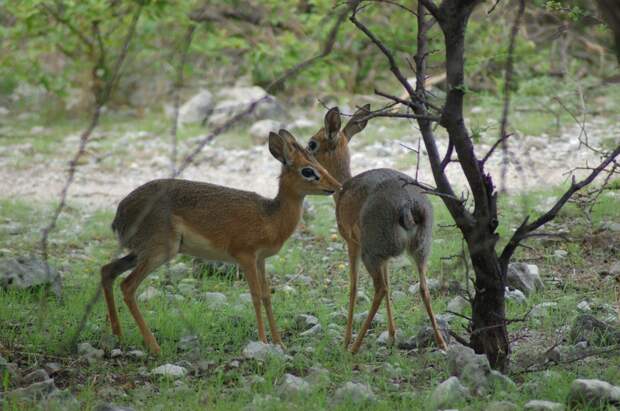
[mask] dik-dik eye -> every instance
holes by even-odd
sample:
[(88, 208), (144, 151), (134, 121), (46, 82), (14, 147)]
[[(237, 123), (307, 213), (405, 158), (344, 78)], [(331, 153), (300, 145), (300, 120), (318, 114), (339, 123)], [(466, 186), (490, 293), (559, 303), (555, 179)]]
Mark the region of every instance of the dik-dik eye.
[(310, 167), (305, 167), (301, 169), (301, 175), (307, 180), (311, 181), (316, 180), (317, 182), (320, 178), (314, 169)]
[(314, 140), (310, 140), (308, 144), (308, 149), (312, 152), (317, 152), (315, 151), (319, 148), (319, 144)]

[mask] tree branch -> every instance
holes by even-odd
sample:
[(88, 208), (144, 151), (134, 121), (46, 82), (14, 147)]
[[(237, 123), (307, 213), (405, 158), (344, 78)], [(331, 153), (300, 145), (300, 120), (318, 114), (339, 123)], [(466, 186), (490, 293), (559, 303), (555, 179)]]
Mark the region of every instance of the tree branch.
[(528, 224), (529, 218), (527, 216), (520, 226), (516, 229), (508, 243), (503, 250), (499, 260), (502, 267), (507, 267), (509, 260), (521, 241), (526, 238), (528, 234), (542, 226), (555, 218), (562, 207), (566, 204), (573, 194), (589, 184), (609, 165), (620, 155), (620, 144), (583, 180), (576, 182), (574, 176), (570, 187), (556, 202), (548, 211), (532, 222)]

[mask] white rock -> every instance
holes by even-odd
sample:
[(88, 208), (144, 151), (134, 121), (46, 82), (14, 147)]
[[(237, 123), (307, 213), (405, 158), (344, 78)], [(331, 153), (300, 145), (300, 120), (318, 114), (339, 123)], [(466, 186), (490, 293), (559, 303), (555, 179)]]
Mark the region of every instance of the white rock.
[(204, 295), (205, 302), (209, 308), (221, 308), (227, 304), (227, 297), (223, 293), (217, 292), (206, 292)]
[(511, 263), (508, 268), (507, 273), (507, 283), (511, 288), (520, 290), (527, 296), (535, 292), (544, 288), (544, 285), (540, 276), (538, 267), (532, 264), (518, 263)]
[(620, 386), (614, 386), (604, 381), (593, 379), (576, 379), (571, 385), (571, 386), (567, 401), (569, 406), (573, 407), (582, 406), (588, 404), (599, 406), (606, 404), (620, 405)]
[(274, 132), (276, 133), (285, 126), (280, 122), (274, 120), (268, 119), (256, 121), (249, 129), (248, 132), (254, 144), (261, 145), (267, 143), (270, 132)]
[(284, 359), (287, 357), (281, 347), (274, 345), (270, 344), (266, 344), (262, 342), (252, 341), (246, 345), (243, 351), (243, 356), (249, 359), (254, 359), (258, 360), (263, 361), (271, 357), (282, 359)]
[(389, 333), (387, 330), (382, 332), (377, 339), (377, 344), (385, 346), (385, 345), (392, 344), (398, 345), (404, 341), (406, 340), (406, 336), (398, 329), (397, 329), (394, 337), (394, 341), (390, 341), (390, 338)]
[(564, 250), (559, 249), (554, 251), (554, 257), (562, 259), (562, 258), (566, 258), (568, 256), (568, 252)]
[(252, 304), (252, 297), (250, 293), (243, 293), (239, 295), (239, 301), (244, 304)]
[(518, 304), (523, 304), (527, 302), (527, 298), (524, 293), (520, 290), (517, 289), (511, 290), (507, 287), (506, 286), (505, 293), (505, 299), (512, 301), (513, 301)]
[(318, 318), (312, 315), (304, 314), (298, 314), (295, 319), (295, 323), (296, 329), (305, 330), (306, 330), (313, 327), (318, 324), (319, 324), (319, 322)]
[(203, 89), (180, 107), (179, 112), (179, 122), (182, 124), (189, 123), (200, 122), (207, 118), (213, 109), (214, 105), (212, 94), (207, 89)]
[(113, 349), (112, 351), (111, 349), (110, 357), (113, 358), (117, 358), (122, 356), (123, 354), (122, 350), (118, 349)]
[(162, 295), (161, 291), (156, 288), (152, 286), (148, 286), (147, 289), (138, 296), (138, 301), (141, 302), (145, 302), (153, 299), (158, 297)]
[(9, 114), (10, 112), (6, 107), (0, 106), (0, 116), (5, 116)]
[(171, 364), (164, 364), (150, 371), (152, 375), (157, 375), (166, 377), (179, 378), (185, 376), (188, 372), (186, 368), (177, 365)]
[(285, 374), (282, 383), (279, 388), (280, 394), (287, 397), (293, 397), (297, 395), (309, 393), (312, 388), (308, 382), (301, 378), (291, 374)]
[(316, 324), (309, 329), (299, 334), (302, 337), (314, 336), (319, 334), (322, 332), (322, 328), (321, 324)]
[(577, 304), (577, 309), (582, 312), (589, 312), (591, 311), (591, 307), (589, 303), (588, 302), (584, 300)]
[(461, 296), (456, 296), (448, 303), (447, 307), (447, 311), (453, 312), (458, 314), (462, 314), (469, 306), (469, 302), (464, 298)]
[(458, 377), (452, 376), (438, 385), (434, 390), (431, 396), (431, 409), (436, 410), (448, 408), (458, 404), (470, 397), (468, 389), (459, 381)]
[[(427, 279), (427, 286), (430, 292), (431, 291), (438, 290), (440, 287), (440, 282), (437, 280), (432, 278), (428, 278), (430, 279)], [(410, 294), (418, 294), (420, 290), (420, 286), (418, 282), (415, 284), (411, 285), (408, 290)]]
[(544, 302), (534, 306), (530, 312), (530, 316), (533, 318), (539, 319), (547, 316), (550, 309), (556, 308), (558, 304), (554, 302)]
[(351, 403), (358, 405), (375, 402), (376, 398), (370, 386), (364, 384), (352, 382), (346, 382), (344, 385), (337, 389), (334, 395), (334, 400), (337, 404), (348, 401)]
[(542, 400), (531, 400), (524, 405), (524, 410), (531, 411), (564, 411), (564, 405), (560, 403)]

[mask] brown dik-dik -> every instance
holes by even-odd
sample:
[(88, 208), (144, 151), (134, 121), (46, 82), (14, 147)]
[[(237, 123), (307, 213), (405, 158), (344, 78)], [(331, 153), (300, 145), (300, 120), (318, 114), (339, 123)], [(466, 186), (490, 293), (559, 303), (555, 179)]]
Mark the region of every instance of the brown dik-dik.
[(124, 300), (137, 324), (148, 348), (154, 353), (159, 353), (160, 347), (140, 313), (135, 298), (136, 289), (147, 275), (179, 253), (215, 260), (235, 262), (243, 269), (249, 286), (257, 320), (259, 340), (267, 342), (260, 307), (264, 306), (274, 343), (283, 344), (272, 311), (269, 283), (265, 271), (265, 259), (276, 254), (295, 229), (301, 217), (304, 196), (311, 194), (329, 195), (340, 189), (340, 184), (285, 130), (269, 134), (269, 149), (272, 155), (282, 163), (277, 196), (273, 199), (264, 198), (254, 193), (206, 183), (172, 179), (154, 180), (139, 187), (120, 202), (112, 227), (117, 234), (121, 245), (130, 250), (129, 254), (106, 265), (101, 270), (102, 284), (112, 330), (119, 337), (121, 332), (113, 295), (113, 283), (115, 278), (128, 269), (135, 268), (121, 284)]
[(357, 352), (383, 298), (386, 302), (389, 336), (393, 342), (396, 331), (390, 298), (387, 266), (388, 260), (405, 252), (415, 261), (419, 273), (422, 298), (432, 324), (437, 344), (445, 350), (446, 345), (433, 314), (426, 279), (427, 261), (431, 250), (433, 214), (431, 204), (423, 193), (415, 186), (412, 178), (395, 170), (387, 169), (374, 169), (351, 178), (349, 140), (366, 126), (366, 121), (360, 121), (371, 109), (369, 105), (358, 110), (342, 131), (339, 109), (335, 108), (329, 109), (324, 120), (324, 127), (309, 140), (308, 148), (333, 177), (343, 184), (343, 188), (335, 195), (337, 224), (340, 233), (347, 243), (350, 267), (350, 287), (348, 319), (344, 345), (348, 347), (352, 337), (352, 321), (357, 292), (358, 264), (360, 257), (372, 278), (375, 291), (370, 311), (351, 349), (353, 353)]

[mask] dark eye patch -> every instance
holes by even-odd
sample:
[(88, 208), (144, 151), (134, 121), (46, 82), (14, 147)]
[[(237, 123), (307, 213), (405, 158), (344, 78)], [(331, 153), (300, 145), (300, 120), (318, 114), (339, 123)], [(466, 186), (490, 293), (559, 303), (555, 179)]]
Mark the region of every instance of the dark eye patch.
[(304, 167), (306, 168), (302, 168), (301, 173), (303, 177), (308, 179), (312, 178), (316, 180), (319, 180), (319, 177), (318, 177), (313, 169), (308, 167)]

